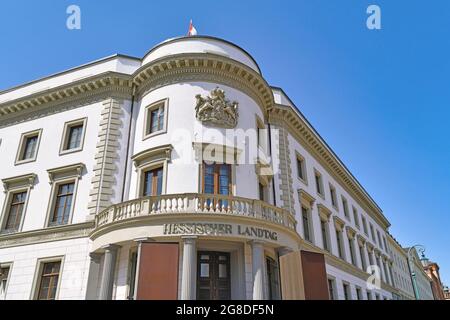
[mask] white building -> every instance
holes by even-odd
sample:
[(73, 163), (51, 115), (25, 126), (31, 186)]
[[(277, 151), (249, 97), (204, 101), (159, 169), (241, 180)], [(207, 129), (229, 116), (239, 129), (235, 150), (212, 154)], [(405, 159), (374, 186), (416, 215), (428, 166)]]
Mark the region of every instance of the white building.
[(388, 241), (390, 248), (390, 255), (393, 261), (393, 265), (392, 270), (395, 289), (396, 287), (398, 292), (394, 293), (394, 298), (401, 300), (414, 300), (415, 298), (414, 290), (411, 276), (410, 271), (408, 264), (408, 258), (407, 253), (396, 240), (392, 235), (388, 234)]
[[(8, 299), (144, 299), (157, 298), (180, 299), (304, 299), (321, 298), (346, 299), (391, 299), (393, 294), (392, 263), (386, 240), (389, 223), (382, 211), (280, 88), (271, 87), (264, 79), (255, 60), (243, 49), (229, 42), (212, 37), (194, 36), (168, 40), (151, 49), (142, 59), (120, 55), (111, 56), (67, 71), (0, 92), (0, 176), (4, 190), (0, 195), (0, 263), (2, 274), (0, 297)], [(370, 275), (366, 272), (369, 265), (380, 266), (380, 288), (368, 289), (366, 282)]]

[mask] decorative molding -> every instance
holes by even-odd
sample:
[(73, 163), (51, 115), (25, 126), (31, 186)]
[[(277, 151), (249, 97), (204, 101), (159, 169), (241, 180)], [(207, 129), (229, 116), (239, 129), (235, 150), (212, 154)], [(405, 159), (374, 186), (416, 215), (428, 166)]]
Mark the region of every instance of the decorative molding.
[(356, 230), (355, 230), (351, 227), (347, 225), (346, 227), (346, 231), (348, 236), (350, 239), (354, 239), (357, 233)]
[(101, 116), (97, 141), (96, 153), (94, 157), (95, 163), (93, 170), (93, 175), (90, 194), (91, 198), (88, 204), (88, 210), (91, 215), (98, 213), (112, 204), (111, 200), (113, 193), (113, 187), (116, 183), (115, 176), (118, 170), (116, 163), (119, 158), (119, 141), (121, 134), (120, 129), (123, 125), (122, 115), (123, 113), (122, 107), (123, 101), (111, 97), (103, 101), (103, 108), (101, 112)]
[(328, 222), (330, 221), (330, 218), (332, 214), (332, 211), (322, 204), (318, 202), (317, 207), (321, 220)]
[(285, 126), (289, 131), (327, 170), (353, 197), (365, 210), (374, 220), (386, 229), (391, 225), (383, 214), (381, 210), (359, 183), (315, 131), (307, 122), (293, 107), (277, 104), (270, 110), (269, 117), (269, 123)]
[(138, 153), (132, 156), (131, 159), (133, 162), (135, 167), (137, 168), (142, 165), (143, 162), (151, 162), (163, 160), (166, 161), (171, 161), (171, 154), (173, 147), (170, 143), (165, 145), (159, 146), (154, 148), (148, 149)]
[(141, 96), (157, 88), (173, 83), (192, 81), (202, 81), (226, 85), (237, 89), (248, 94), (261, 108), (265, 115), (269, 109), (273, 107), (273, 94), (270, 87), (260, 74), (251, 68), (244, 64), (235, 60), (217, 54), (209, 53), (182, 53), (163, 57), (153, 61), (143, 66), (136, 71), (133, 76), (133, 81), (137, 87), (137, 94)]
[(0, 235), (0, 248), (4, 248), (18, 246), (35, 244), (40, 243), (57, 241), (88, 237), (94, 227), (94, 223), (92, 220), (91, 222), (53, 227), (36, 230), (14, 233), (12, 234)]
[(298, 192), (299, 197), (301, 204), (302, 204), (312, 209), (313, 206), (316, 200), (315, 198), (306, 191), (303, 189), (299, 189)]
[(200, 164), (204, 160), (211, 161), (215, 161), (221, 163), (226, 163), (235, 164), (239, 162), (238, 160), (242, 150), (234, 146), (229, 146), (221, 144), (212, 143), (206, 142), (193, 142), (192, 145), (194, 150), (196, 162), (197, 160)]
[(106, 72), (101, 74), (97, 75), (57, 87), (42, 91), (16, 99), (0, 103), (0, 127), (33, 119), (43, 115), (50, 114), (67, 109), (71, 109), (80, 105), (100, 101), (111, 95), (124, 98), (130, 98), (132, 93), (132, 85), (131, 76), (115, 72)]
[(79, 163), (75, 164), (49, 169), (47, 171), (49, 179), (49, 183), (52, 184), (58, 179), (58, 176), (64, 176), (64, 178), (74, 177), (80, 179), (81, 179), (84, 168), (85, 170), (85, 165), (82, 163)]
[(274, 136), (273, 142), (278, 146), (278, 148), (274, 147), (275, 152), (278, 152), (278, 162), (279, 168), (277, 168), (279, 181), (279, 191), (280, 202), (283, 208), (290, 211), (294, 214), (295, 212), (294, 192), (293, 185), (293, 176), (292, 167), (289, 144), (288, 134), (282, 122), (275, 122), (272, 127), (274, 131), (278, 131), (278, 139)]
[(334, 220), (335, 227), (337, 230), (342, 231), (344, 230), (345, 223), (346, 222), (337, 216), (333, 216), (333, 220)]
[(239, 103), (235, 101), (231, 102), (225, 98), (225, 91), (217, 87), (211, 91), (209, 96), (203, 97), (199, 94), (196, 95), (196, 102), (195, 111), (196, 119), (207, 126), (214, 126), (226, 128), (235, 128), (237, 125), (239, 116), (238, 107)]
[(24, 187), (32, 189), (34, 185), (37, 175), (34, 173), (30, 173), (32, 174), (28, 174), (7, 178), (5, 178), (1, 180), (3, 185), (4, 193), (6, 193), (13, 187), (17, 186)]

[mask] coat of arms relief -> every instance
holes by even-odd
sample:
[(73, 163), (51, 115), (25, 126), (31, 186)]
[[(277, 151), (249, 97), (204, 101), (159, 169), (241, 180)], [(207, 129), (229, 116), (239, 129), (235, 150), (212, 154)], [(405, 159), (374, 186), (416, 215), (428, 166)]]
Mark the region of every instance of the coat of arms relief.
[(238, 120), (238, 102), (235, 101), (231, 102), (225, 98), (225, 91), (217, 87), (211, 91), (209, 96), (203, 98), (200, 94), (196, 95), (196, 105), (195, 110), (197, 119), (207, 125), (212, 125), (227, 128), (232, 128), (236, 127)]

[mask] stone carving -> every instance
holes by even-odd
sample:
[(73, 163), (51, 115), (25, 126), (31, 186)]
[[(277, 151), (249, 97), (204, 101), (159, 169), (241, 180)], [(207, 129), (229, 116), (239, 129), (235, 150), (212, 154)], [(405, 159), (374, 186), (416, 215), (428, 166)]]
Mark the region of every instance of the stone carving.
[(217, 87), (210, 92), (210, 95), (205, 98), (200, 95), (196, 95), (196, 105), (195, 110), (197, 119), (207, 125), (213, 125), (226, 128), (232, 128), (236, 127), (238, 120), (238, 102), (235, 101), (231, 102), (225, 98), (225, 91)]

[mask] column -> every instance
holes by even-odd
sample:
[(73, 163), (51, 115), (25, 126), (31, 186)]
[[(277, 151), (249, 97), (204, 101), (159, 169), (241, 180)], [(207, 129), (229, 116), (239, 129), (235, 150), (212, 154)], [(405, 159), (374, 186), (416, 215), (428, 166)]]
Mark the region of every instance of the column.
[(363, 249), (363, 253), (365, 256), (366, 266), (366, 270), (364, 270), (366, 273), (367, 269), (367, 268), (370, 264), (369, 252), (368, 251), (367, 246), (368, 245), (364, 244)]
[(252, 241), (251, 246), (252, 244), (252, 262), (253, 284), (253, 300), (264, 300), (264, 279), (263, 275), (264, 269), (264, 251), (263, 242), (259, 241)]
[(116, 261), (117, 253), (119, 246), (115, 245), (109, 245), (104, 247), (105, 251), (104, 256), (103, 270), (102, 273), (100, 291), (99, 296), (99, 300), (111, 300), (112, 298), (113, 286)]
[(90, 263), (88, 279), (87, 287), (86, 292), (86, 300), (92, 300), (97, 299), (98, 277), (99, 277), (100, 269), (100, 265), (101, 255), (97, 253), (91, 253), (89, 254), (90, 258)]
[(194, 235), (189, 237), (182, 237), (183, 243), (183, 252), (182, 267), (181, 300), (196, 300), (196, 277), (197, 267), (196, 238)]

